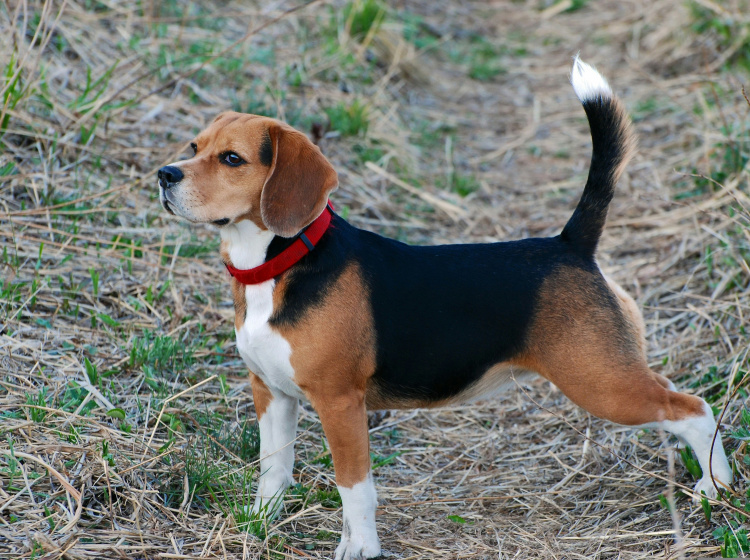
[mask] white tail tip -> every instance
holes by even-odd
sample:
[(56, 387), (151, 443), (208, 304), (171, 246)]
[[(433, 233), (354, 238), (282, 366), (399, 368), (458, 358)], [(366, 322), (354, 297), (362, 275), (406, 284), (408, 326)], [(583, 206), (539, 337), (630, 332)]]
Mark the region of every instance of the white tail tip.
[(602, 98), (611, 98), (613, 93), (605, 78), (597, 72), (594, 67), (584, 62), (576, 55), (571, 73), (571, 83), (577, 96), (582, 103)]

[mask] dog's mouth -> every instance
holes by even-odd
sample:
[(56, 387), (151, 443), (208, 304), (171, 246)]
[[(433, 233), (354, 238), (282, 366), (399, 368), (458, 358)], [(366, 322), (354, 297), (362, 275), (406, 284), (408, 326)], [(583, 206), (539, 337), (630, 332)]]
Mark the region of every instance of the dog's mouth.
[(174, 211), (171, 206), (170, 202), (167, 200), (165, 196), (163, 196), (161, 201), (163, 207), (168, 213), (172, 215), (176, 215)]
[(227, 217), (215, 220), (211, 220), (207, 222), (203, 220), (197, 220), (193, 217), (189, 215), (183, 215), (182, 213), (178, 213), (179, 205), (169, 199), (169, 191), (160, 184), (159, 195), (160, 202), (162, 206), (169, 214), (187, 219), (188, 221), (198, 223), (203, 222), (210, 223), (215, 226), (220, 227), (230, 224), (233, 220), (231, 218)]
[(175, 213), (172, 202), (168, 200), (166, 190), (160, 185), (160, 189), (159, 195), (160, 201), (163, 207), (168, 213), (172, 215), (176, 215), (176, 211)]

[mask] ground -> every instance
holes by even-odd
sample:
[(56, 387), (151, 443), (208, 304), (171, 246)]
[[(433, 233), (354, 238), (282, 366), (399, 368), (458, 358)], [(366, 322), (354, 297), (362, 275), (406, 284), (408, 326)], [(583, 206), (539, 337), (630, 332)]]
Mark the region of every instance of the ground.
[(257, 431), (248, 378), (233, 341), (231, 299), (214, 229), (186, 225), (165, 214), (158, 203), (155, 170), (186, 153), (187, 142), (222, 110), (232, 109), (280, 117), (314, 138), (339, 171), (341, 185), (331, 200), (353, 224), (413, 243), (483, 242), (558, 234), (579, 198), (591, 154), (585, 116), (567, 81), (575, 53), (604, 73), (633, 116), (640, 149), (619, 184), (599, 253), (600, 266), (632, 294), (645, 312), (650, 364), (684, 390), (707, 398), (718, 413), (737, 480), (733, 494), (718, 502), (695, 505), (679, 489), (691, 489), (700, 473), (691, 455), (661, 433), (619, 427), (587, 415), (546, 382), (531, 382), (491, 401), (439, 410), (372, 414), (371, 442), (379, 504), (378, 527), (386, 558), (700, 558), (749, 554), (747, 531), (750, 413), (746, 406), (748, 337), (744, 324), (750, 310), (748, 199), (748, 103), (742, 92), (750, 66), (748, 1), (544, 0), (437, 2), (341, 2), (37, 1), (21, 0), (0, 5), (0, 177), (0, 559), (329, 558), (340, 536), (341, 511), (329, 453), (315, 412), (302, 411), (294, 486), (286, 497), (284, 514), (269, 525), (247, 517), (257, 477)]

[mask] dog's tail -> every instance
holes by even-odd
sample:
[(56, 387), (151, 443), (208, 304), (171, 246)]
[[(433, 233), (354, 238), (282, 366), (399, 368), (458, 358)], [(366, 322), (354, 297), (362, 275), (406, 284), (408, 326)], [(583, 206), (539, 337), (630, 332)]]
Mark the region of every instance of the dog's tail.
[(561, 238), (572, 245), (578, 252), (588, 257), (593, 257), (605, 224), (608, 206), (613, 197), (615, 186), (632, 154), (635, 144), (629, 119), (621, 102), (613, 93), (606, 80), (592, 67), (576, 57), (574, 63), (571, 76), (571, 83), (586, 112), (592, 137), (593, 151), (588, 178), (581, 198), (574, 212), (561, 233)]

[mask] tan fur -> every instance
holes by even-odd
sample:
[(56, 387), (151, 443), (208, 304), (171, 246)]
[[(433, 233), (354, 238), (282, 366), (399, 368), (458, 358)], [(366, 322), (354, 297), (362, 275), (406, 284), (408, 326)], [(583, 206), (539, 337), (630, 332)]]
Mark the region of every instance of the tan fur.
[(317, 411), (329, 442), (335, 469), (337, 485), (350, 488), (366, 479), (370, 471), (369, 438), (364, 392), (353, 390), (341, 395), (326, 395), (324, 391), (316, 391), (310, 395), (310, 402)]
[(367, 289), (357, 264), (351, 263), (339, 277), (320, 306), (315, 308), (292, 326), (280, 326), (277, 330), (289, 343), (292, 349), (290, 361), (296, 373), (294, 381), (306, 394), (323, 390), (329, 395), (338, 395), (355, 391), (365, 393), (369, 379), (375, 371), (375, 339), (372, 316)]
[(250, 379), (253, 396), (254, 405), (256, 410), (257, 419), (260, 420), (265, 413), (268, 406), (273, 399), (273, 396), (264, 382), (256, 375), (252, 372), (250, 372)]
[(622, 307), (621, 299), (609, 292), (606, 282), (595, 274), (568, 267), (547, 279), (542, 287), (537, 311), (531, 328), (528, 349), (517, 361), (553, 382), (574, 402), (596, 416), (626, 425), (639, 425), (662, 420), (677, 420), (690, 416), (703, 414), (703, 405), (700, 399), (668, 390), (666, 385), (648, 368), (639, 331)]
[(622, 145), (623, 155), (612, 172), (613, 179), (613, 183), (617, 183), (635, 153), (637, 146), (637, 138), (633, 131), (632, 122), (622, 101), (618, 98), (614, 97), (616, 115), (614, 119), (619, 122), (622, 141)]
[[(634, 337), (638, 343), (645, 360), (646, 352), (646, 329), (642, 314), (635, 301), (622, 287), (609, 277), (605, 275), (605, 278), (609, 287), (619, 300), (621, 306), (621, 310), (625, 316), (630, 322), (634, 330)], [(674, 388), (673, 384), (666, 378), (660, 374), (650, 371), (655, 380), (663, 387), (670, 390)]]
[(336, 471), (337, 484), (350, 487), (366, 478), (370, 468), (369, 445), (365, 397), (368, 381), (375, 371), (375, 343), (372, 317), (367, 290), (357, 264), (351, 264), (340, 276), (322, 304), (292, 326), (282, 326), (277, 329), (293, 348), (290, 360), (296, 373), (294, 381), (304, 392), (319, 415), (329, 442)]
[(645, 337), (646, 331), (643, 317), (634, 299), (618, 284), (613, 280), (605, 275), (604, 276), (611, 291), (617, 296), (621, 306), (621, 310), (625, 316), (630, 322), (634, 330), (634, 336), (638, 343), (645, 357), (646, 351), (646, 342)]

